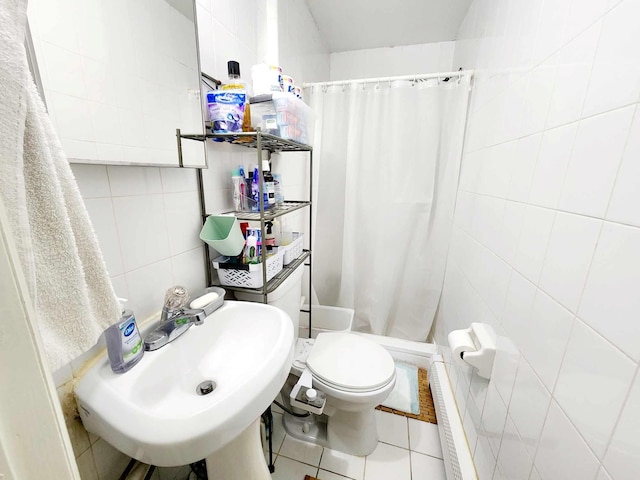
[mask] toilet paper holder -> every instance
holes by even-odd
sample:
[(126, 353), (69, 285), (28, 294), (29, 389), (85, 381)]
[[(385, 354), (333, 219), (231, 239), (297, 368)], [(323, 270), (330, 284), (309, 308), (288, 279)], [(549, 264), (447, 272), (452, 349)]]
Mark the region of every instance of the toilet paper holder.
[(479, 376), (486, 379), (490, 379), (496, 351), (496, 333), (490, 325), (482, 323), (472, 323), (469, 328), (460, 330), (455, 330), (449, 333), (448, 340), (452, 351), (452, 355), (459, 364), (467, 364), (477, 368)]

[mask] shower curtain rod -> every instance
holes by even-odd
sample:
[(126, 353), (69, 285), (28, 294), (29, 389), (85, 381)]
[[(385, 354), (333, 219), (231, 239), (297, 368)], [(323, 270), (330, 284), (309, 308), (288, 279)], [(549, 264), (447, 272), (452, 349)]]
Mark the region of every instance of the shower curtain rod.
[(402, 76), (395, 76), (361, 79), (355, 79), (338, 81), (303, 83), (303, 88), (318, 86), (336, 86), (352, 84), (369, 83), (375, 83), (392, 81), (413, 80), (415, 81), (420, 80), (437, 79), (441, 78), (446, 79), (453, 77), (460, 77), (468, 74), (472, 75), (474, 70), (458, 70), (460, 71), (448, 72), (441, 72), (429, 74), (406, 75)]

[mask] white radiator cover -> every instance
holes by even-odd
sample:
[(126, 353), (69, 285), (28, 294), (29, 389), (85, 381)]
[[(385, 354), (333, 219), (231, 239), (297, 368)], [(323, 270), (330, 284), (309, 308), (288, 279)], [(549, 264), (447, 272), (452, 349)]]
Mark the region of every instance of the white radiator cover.
[(478, 480), (477, 474), (474, 463), (468, 444), (447, 371), (442, 358), (438, 355), (433, 355), (429, 373), (429, 382), (436, 412), (446, 474), (448, 480)]

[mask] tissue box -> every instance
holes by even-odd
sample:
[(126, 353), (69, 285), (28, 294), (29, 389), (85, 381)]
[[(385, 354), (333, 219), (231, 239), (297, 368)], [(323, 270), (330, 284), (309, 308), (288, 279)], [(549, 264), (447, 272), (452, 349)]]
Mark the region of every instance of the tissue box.
[(259, 127), (262, 131), (312, 146), (315, 123), (315, 115), (310, 107), (291, 93), (275, 92), (273, 94), (257, 96), (250, 99), (252, 127)]

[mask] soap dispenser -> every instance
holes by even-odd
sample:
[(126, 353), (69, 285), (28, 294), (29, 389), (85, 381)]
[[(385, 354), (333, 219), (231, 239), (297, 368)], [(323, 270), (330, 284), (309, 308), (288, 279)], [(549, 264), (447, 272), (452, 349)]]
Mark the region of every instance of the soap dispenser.
[(104, 333), (107, 346), (107, 350), (111, 368), (114, 373), (123, 373), (131, 369), (141, 360), (144, 353), (143, 342), (136, 323), (135, 317), (132, 311), (124, 309), (124, 305), (127, 300), (120, 298), (122, 314), (118, 321), (106, 329)]

